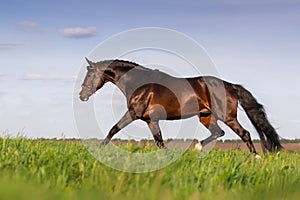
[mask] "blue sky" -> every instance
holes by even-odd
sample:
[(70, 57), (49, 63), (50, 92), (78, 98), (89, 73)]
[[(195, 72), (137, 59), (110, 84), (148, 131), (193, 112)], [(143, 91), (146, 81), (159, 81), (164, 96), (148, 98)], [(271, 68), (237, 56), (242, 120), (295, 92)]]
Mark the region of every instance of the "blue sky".
[[(226, 0), (196, 1), (163, 0), (159, 1), (79, 1), (10, 1), (1, 1), (0, 17), (0, 131), (16, 135), (19, 131), (29, 137), (61, 137), (62, 132), (68, 137), (77, 137), (72, 108), (72, 97), (75, 80), (85, 56), (100, 43), (112, 35), (130, 29), (144, 27), (162, 27), (177, 30), (195, 39), (199, 44), (203, 45), (216, 64), (221, 77), (231, 82), (242, 84), (250, 90), (265, 107), (271, 121), (282, 137), (291, 138), (299, 138), (300, 119), (298, 102), (300, 102), (299, 83), (300, 62), (299, 58), (300, 48), (300, 3), (296, 0), (281, 1), (277, 0)], [(252, 131), (251, 124), (241, 115), (241, 119), (246, 128)], [(226, 127), (227, 137), (236, 138)], [(99, 93), (97, 99), (101, 100), (101, 93)]]

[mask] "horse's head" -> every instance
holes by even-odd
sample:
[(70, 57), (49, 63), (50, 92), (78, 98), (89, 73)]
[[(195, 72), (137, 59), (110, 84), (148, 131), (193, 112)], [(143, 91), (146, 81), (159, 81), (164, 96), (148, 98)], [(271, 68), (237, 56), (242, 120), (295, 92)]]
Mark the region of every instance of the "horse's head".
[(90, 61), (86, 58), (87, 62), (88, 62), (89, 66), (87, 66), (87, 73), (85, 77), (84, 81), (82, 85), (82, 88), (79, 94), (81, 100), (84, 101), (88, 101), (89, 97), (93, 94), (104, 85), (105, 81), (104, 79), (103, 72), (100, 67), (97, 67), (96, 64)]

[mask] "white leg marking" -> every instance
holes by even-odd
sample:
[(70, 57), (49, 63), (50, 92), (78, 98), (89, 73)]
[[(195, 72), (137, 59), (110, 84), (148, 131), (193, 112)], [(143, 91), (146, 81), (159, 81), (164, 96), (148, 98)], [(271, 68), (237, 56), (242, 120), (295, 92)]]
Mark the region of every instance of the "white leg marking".
[(255, 157), (257, 159), (261, 159), (261, 156), (258, 154), (256, 154)]
[(199, 152), (201, 151), (203, 147), (201, 143), (199, 142), (195, 145), (194, 149)]

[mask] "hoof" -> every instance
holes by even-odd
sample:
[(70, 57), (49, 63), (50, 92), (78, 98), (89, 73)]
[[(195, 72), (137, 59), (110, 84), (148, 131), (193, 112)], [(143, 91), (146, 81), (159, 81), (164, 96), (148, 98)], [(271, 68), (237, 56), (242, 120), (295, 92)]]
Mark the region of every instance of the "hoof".
[(194, 149), (199, 152), (201, 152), (201, 151), (203, 147), (200, 141), (199, 143), (198, 141), (197, 145), (196, 143)]
[(261, 159), (261, 156), (257, 154), (255, 154), (255, 159)]
[(104, 139), (101, 143), (102, 146), (106, 146), (110, 141), (105, 139), (105, 141)]
[(167, 150), (165, 151), (169, 150), (166, 146), (162, 146), (164, 147), (159, 147), (163, 150)]

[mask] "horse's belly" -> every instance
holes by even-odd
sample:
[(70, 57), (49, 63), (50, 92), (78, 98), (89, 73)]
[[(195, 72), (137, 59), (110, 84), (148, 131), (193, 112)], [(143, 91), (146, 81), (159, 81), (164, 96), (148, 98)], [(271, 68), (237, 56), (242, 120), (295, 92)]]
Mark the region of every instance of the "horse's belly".
[(171, 120), (182, 119), (191, 117), (195, 115), (198, 115), (201, 111), (202, 110), (207, 108), (199, 102), (195, 96), (191, 96), (188, 98), (180, 98), (180, 99), (174, 96), (168, 96), (168, 98), (167, 99), (166, 96), (158, 98), (154, 99), (154, 97), (149, 104), (143, 116), (145, 118), (155, 120), (165, 120), (163, 119)]

